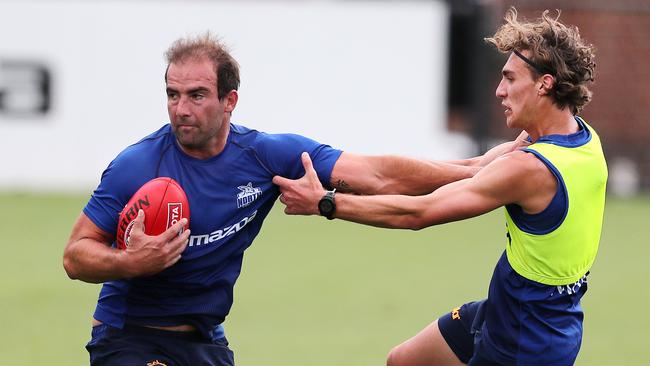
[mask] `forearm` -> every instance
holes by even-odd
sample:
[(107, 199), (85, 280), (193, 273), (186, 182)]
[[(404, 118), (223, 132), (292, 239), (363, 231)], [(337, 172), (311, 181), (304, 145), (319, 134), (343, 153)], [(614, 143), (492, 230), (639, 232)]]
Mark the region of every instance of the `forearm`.
[(113, 248), (108, 244), (114, 241), (114, 235), (99, 228), (83, 213), (79, 217), (73, 228), (68, 244), (64, 251), (64, 268), (70, 278), (93, 283), (105, 282), (111, 280), (151, 275), (158, 273), (171, 266), (181, 259), (181, 255), (187, 245), (190, 233), (190, 229), (184, 229), (188, 223), (187, 219), (183, 218), (158, 235), (150, 236), (144, 232), (144, 211), (140, 210), (132, 223), (129, 238), (129, 244), (125, 250), (120, 250)]
[(372, 194), (384, 194), (419, 195), (430, 193), (442, 186), (457, 181), (471, 177), (477, 173), (479, 169), (475, 167), (452, 164), (444, 162), (431, 162), (421, 161), (413, 159), (411, 161), (396, 157), (395, 158), (387, 157), (382, 165), (381, 173), (385, 178), (386, 184)]
[(331, 181), (332, 186), (340, 191), (367, 195), (388, 194), (417, 195), (427, 194), (448, 183), (471, 177), (479, 171), (478, 167), (460, 165), (443, 162), (435, 162), (397, 156), (362, 156), (346, 154), (334, 168)]
[(387, 195), (375, 196), (360, 196), (344, 194), (336, 194), (336, 201), (337, 207), (334, 217), (340, 219), (378, 227), (389, 228), (411, 229), (416, 230), (425, 227), (419, 207), (416, 196)]
[(110, 247), (105, 244), (95, 240), (87, 238), (83, 238), (69, 244), (64, 253), (64, 267), (68, 275), (72, 279), (77, 279), (85, 282), (94, 283), (99, 283), (122, 278), (129, 277), (124, 260), (127, 252)]
[(480, 164), (482, 156), (477, 156), (479, 157), (467, 158), (468, 159), (450, 160), (444, 162), (446, 163), (456, 165), (472, 167), (476, 167), (480, 166)]
[(422, 196), (387, 195), (367, 196), (357, 196), (344, 194), (336, 195), (336, 209), (334, 217), (345, 220), (380, 227), (418, 230), (426, 227), (472, 217), (481, 213), (467, 204), (471, 201), (471, 196), (464, 192), (464, 188), (470, 180), (466, 179), (445, 186), (429, 194)]

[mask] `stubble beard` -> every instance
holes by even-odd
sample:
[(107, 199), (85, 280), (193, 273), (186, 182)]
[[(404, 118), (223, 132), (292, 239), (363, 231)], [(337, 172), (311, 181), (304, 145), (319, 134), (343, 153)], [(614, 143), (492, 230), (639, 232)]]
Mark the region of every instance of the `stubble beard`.
[(218, 129), (211, 131), (206, 132), (200, 130), (192, 131), (196, 133), (187, 132), (183, 132), (178, 128), (174, 128), (173, 132), (179, 144), (184, 148), (190, 150), (203, 150), (208, 148), (210, 141), (218, 134)]

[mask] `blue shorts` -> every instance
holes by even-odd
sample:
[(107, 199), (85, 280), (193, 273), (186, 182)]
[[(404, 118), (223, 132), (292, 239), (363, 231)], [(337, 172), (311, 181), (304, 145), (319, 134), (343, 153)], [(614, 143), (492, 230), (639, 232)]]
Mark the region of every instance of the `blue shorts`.
[(225, 337), (212, 340), (207, 339), (197, 332), (182, 332), (168, 331), (144, 327), (127, 325), (122, 329), (115, 328), (104, 324), (92, 328), (92, 340), (85, 346), (90, 355), (90, 365), (95, 366), (113, 365), (154, 366), (205, 365), (210, 366), (234, 366), (234, 353), (228, 348), (228, 343)]
[(438, 319), (438, 325), (443, 337), (452, 350), (462, 362), (472, 366), (485, 365), (530, 365), (563, 366), (573, 365), (581, 345), (583, 314), (579, 302), (587, 289), (586, 276), (574, 284), (562, 286), (550, 286), (531, 281), (517, 274), (509, 264), (504, 252), (496, 267), (490, 285), (488, 298), (482, 301), (467, 303)]

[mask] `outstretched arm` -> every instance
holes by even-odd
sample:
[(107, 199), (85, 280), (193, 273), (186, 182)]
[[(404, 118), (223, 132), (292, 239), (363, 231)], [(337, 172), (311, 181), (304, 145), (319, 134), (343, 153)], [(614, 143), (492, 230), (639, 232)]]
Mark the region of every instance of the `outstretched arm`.
[[(533, 155), (520, 152), (514, 152), (496, 160), (473, 177), (449, 184), (427, 195), (414, 197), (397, 195), (361, 196), (337, 194), (335, 201), (337, 206), (334, 217), (379, 227), (419, 229), (429, 226), (477, 216), (509, 203), (517, 203), (530, 213), (543, 209), (553, 196), (555, 185), (553, 176)], [(317, 204), (324, 194), (313, 169), (308, 154), (303, 154), (303, 163), (307, 172), (304, 177), (298, 180), (290, 180), (279, 177), (274, 177), (274, 183), (280, 185), (282, 194), (280, 199), (286, 206), (285, 213), (308, 215), (318, 213)]]
[(523, 132), (515, 140), (498, 145), (481, 156), (469, 159), (445, 162), (429, 161), (397, 156), (367, 156), (348, 153), (343, 153), (335, 165), (331, 175), (330, 185), (341, 192), (349, 192), (366, 195), (383, 194), (394, 194), (417, 195), (429, 193), (446, 184), (468, 178), (473, 177), (481, 168), (500, 156), (513, 151), (527, 144), (525, 140), (527, 133)]
[(475, 166), (466, 166), (440, 162), (434, 162), (398, 156), (366, 156), (343, 152), (332, 170), (330, 185), (341, 192), (348, 192), (367, 195), (382, 194), (395, 194), (418, 195), (429, 193), (441, 186), (451, 182), (470, 177), (477, 173), (481, 167)]

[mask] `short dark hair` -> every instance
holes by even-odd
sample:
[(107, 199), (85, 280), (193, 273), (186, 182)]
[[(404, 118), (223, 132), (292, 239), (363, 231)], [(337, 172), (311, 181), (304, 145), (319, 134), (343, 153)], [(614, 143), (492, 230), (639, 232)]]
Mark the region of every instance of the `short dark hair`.
[(549, 11), (545, 10), (540, 18), (533, 21), (518, 21), (516, 8), (512, 7), (505, 13), (505, 23), (496, 32), (493, 36), (485, 39), (503, 53), (527, 50), (531, 53), (529, 58), (538, 69), (528, 66), (535, 78), (541, 74), (538, 70), (546, 70), (556, 79), (550, 94), (556, 104), (562, 109), (569, 105), (573, 114), (578, 114), (591, 100), (592, 94), (587, 85), (594, 81), (595, 63), (595, 50), (593, 45), (587, 43), (581, 38), (577, 26), (567, 26), (558, 21), (560, 14), (560, 10), (555, 18), (549, 17)]
[[(201, 36), (181, 38), (175, 41), (166, 52), (165, 56), (168, 64), (167, 69), (171, 63), (183, 62), (189, 59), (196, 60), (206, 58), (213, 62), (215, 66), (215, 73), (217, 77), (217, 86), (218, 98), (222, 99), (232, 90), (238, 90), (240, 84), (239, 69), (239, 65), (230, 54), (226, 46), (215, 36), (208, 31)], [(165, 82), (167, 82), (167, 71), (165, 73)]]

